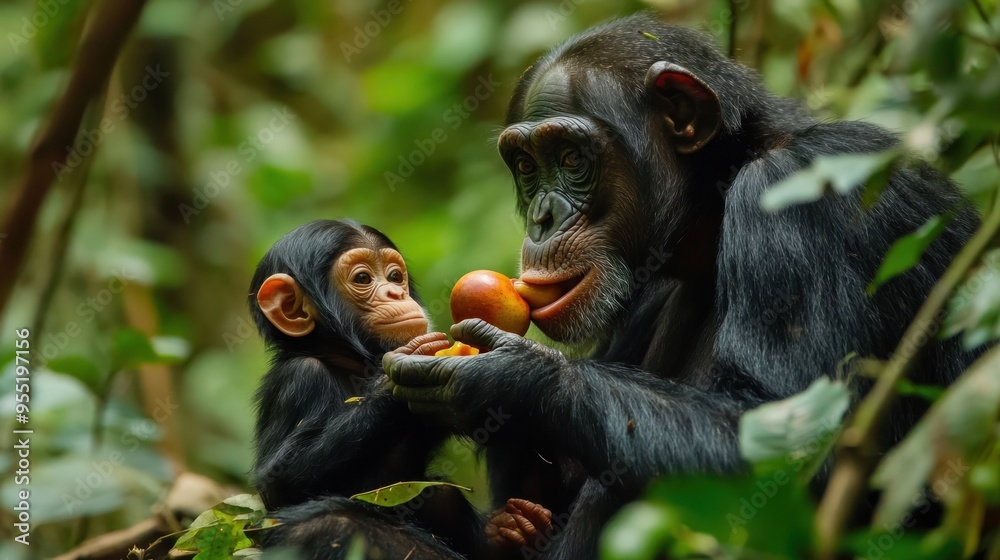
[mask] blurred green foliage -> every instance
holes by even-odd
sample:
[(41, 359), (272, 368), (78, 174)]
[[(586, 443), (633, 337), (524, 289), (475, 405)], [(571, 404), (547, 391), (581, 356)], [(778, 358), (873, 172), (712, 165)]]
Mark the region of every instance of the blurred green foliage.
[[(49, 557), (85, 539), (144, 520), (169, 485), (179, 463), (235, 488), (245, 488), (251, 457), (251, 395), (267, 362), (246, 310), (247, 285), (257, 260), (279, 236), (310, 219), (350, 217), (382, 229), (400, 246), (438, 328), (450, 325), (447, 303), (452, 282), (469, 270), (486, 268), (515, 275), (523, 226), (515, 215), (511, 179), (493, 147), (514, 82), (537, 55), (590, 25), (652, 5), (673, 22), (701, 27), (728, 49), (732, 29), (736, 58), (760, 70), (768, 87), (780, 94), (799, 97), (823, 118), (865, 119), (902, 133), (908, 149), (953, 176), (979, 205), (993, 200), (1000, 178), (995, 136), (1000, 125), (1000, 19), (996, 0), (934, 0), (650, 1), (405, 1), (152, 0), (117, 65), (101, 114), (89, 116), (74, 152), (91, 162), (62, 175), (44, 208), (26, 267), (0, 329), (0, 491), (2, 532), (10, 531), (15, 496), (13, 443), (14, 329), (32, 328), (32, 548), (0, 544), (2, 558)], [(0, 184), (6, 204), (34, 137), (64, 87), (90, 2), (0, 1)], [(665, 481), (651, 493), (651, 502), (624, 512), (637, 520), (618, 527), (651, 527), (649, 541), (625, 535), (640, 558), (668, 546), (674, 556), (731, 553), (766, 541), (779, 544), (770, 554), (793, 554), (804, 547), (802, 533), (713, 539), (708, 536), (724, 517), (698, 522), (729, 507), (732, 495), (752, 495), (754, 479), (721, 482)], [(1000, 334), (997, 289), (995, 265), (976, 288), (953, 303), (949, 331), (977, 344)], [(455, 482), (483, 489), (482, 472), (467, 449), (451, 444)], [(780, 522), (771, 513), (810, 512), (797, 492), (753, 522), (756, 527)], [(58, 264), (59, 232), (69, 215), (76, 218), (62, 268)], [(811, 199), (823, 192), (804, 184), (781, 204)], [(894, 552), (916, 550), (915, 536), (908, 536)], [(918, 254), (895, 255), (894, 262), (917, 262)], [(691, 511), (695, 502), (723, 509)], [(486, 494), (473, 496), (485, 508)]]

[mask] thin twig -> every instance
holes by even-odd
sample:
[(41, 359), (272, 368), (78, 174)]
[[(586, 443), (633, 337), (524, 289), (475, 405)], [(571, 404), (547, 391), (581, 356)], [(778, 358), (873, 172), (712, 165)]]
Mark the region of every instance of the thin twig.
[(107, 0), (96, 5), (77, 49), (78, 55), (66, 90), (30, 151), (24, 177), (12, 195), (13, 203), (8, 207), (3, 222), (3, 232), (7, 235), (0, 247), (0, 269), (4, 272), (0, 277), (0, 316), (6, 306), (27, 253), (39, 211), (57, 175), (57, 164), (65, 166), (77, 136), (86, 108), (101, 95), (113, 68), (119, 52), (145, 5), (145, 0)]
[(896, 387), (907, 375), (918, 353), (911, 348), (913, 341), (925, 337), (929, 327), (935, 323), (938, 314), (962, 281), (970, 268), (976, 264), (1000, 233), (1000, 203), (995, 203), (980, 228), (959, 253), (941, 278), (935, 285), (906, 331), (887, 365), (882, 371), (873, 387), (854, 412), (850, 424), (843, 432), (838, 443), (836, 465), (820, 504), (816, 519), (821, 559), (831, 559), (835, 557), (838, 540), (860, 496), (867, 488), (878, 450), (876, 436), (886, 417), (889, 409), (897, 395)]

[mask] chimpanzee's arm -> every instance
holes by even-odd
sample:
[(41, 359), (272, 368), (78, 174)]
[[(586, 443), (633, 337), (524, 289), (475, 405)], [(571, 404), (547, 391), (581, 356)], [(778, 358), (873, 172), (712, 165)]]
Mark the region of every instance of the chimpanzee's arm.
[[(742, 407), (727, 394), (706, 392), (683, 384), (657, 378), (645, 372), (621, 365), (587, 360), (566, 362), (545, 380), (541, 380), (534, 395), (524, 398), (512, 414), (526, 414), (530, 428), (524, 434), (532, 436), (540, 452), (571, 457), (581, 462), (590, 476), (606, 482), (617, 480), (628, 494), (640, 490), (657, 475), (673, 472), (715, 472), (740, 470), (743, 466), (738, 447), (738, 422)], [(476, 394), (489, 394), (489, 388), (476, 389)]]
[[(375, 483), (394, 442), (405, 441), (414, 419), (404, 404), (393, 398), (385, 384), (373, 379), (362, 395), (350, 388), (347, 381), (330, 372), (318, 359), (298, 357), (270, 370), (258, 393), (257, 456), (253, 475), (256, 485), (268, 507), (273, 508), (303, 501), (309, 497), (332, 493), (346, 494), (370, 489), (366, 485)], [(363, 396), (361, 402), (348, 404), (343, 401), (353, 396)]]
[(462, 431), (476, 438), (484, 434), (496, 435), (489, 442), (532, 446), (545, 456), (566, 456), (580, 462), (591, 477), (617, 480), (613, 485), (626, 494), (636, 493), (658, 474), (682, 471), (713, 472), (741, 470), (744, 466), (738, 451), (738, 417), (748, 403), (747, 392), (740, 392), (735, 398), (729, 389), (709, 392), (660, 378), (628, 366), (591, 360), (571, 361), (555, 351), (528, 340), (501, 331), (479, 320), (467, 320), (453, 327), (454, 337), (493, 350), (475, 357), (435, 358), (387, 354), (382, 364), (396, 385), (395, 394), (408, 401), (412, 410), (451, 418)]

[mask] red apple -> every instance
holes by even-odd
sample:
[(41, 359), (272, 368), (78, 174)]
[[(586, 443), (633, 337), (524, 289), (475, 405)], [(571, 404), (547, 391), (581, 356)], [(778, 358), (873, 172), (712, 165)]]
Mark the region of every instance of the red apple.
[(451, 292), (450, 305), (453, 319), (456, 323), (469, 318), (479, 318), (503, 330), (522, 336), (527, 332), (530, 322), (530, 309), (528, 303), (520, 296), (511, 279), (497, 272), (485, 270), (479, 270), (468, 273), (459, 279)]

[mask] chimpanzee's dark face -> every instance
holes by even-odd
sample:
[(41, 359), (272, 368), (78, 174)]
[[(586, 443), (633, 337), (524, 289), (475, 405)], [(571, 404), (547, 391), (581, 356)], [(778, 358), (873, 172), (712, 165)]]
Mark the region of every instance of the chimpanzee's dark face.
[(529, 284), (558, 284), (557, 299), (532, 311), (532, 320), (551, 338), (571, 344), (584, 343), (605, 336), (627, 304), (633, 287), (631, 270), (639, 266), (654, 241), (671, 247), (685, 230), (689, 207), (685, 165), (691, 165), (685, 158), (710, 143), (721, 127), (719, 98), (701, 79), (679, 65), (658, 60), (647, 67), (611, 68), (577, 59), (549, 61), (520, 84), (511, 108), (512, 123), (500, 135), (498, 147), (515, 180), (519, 208), (526, 219), (526, 235), (522, 247), (521, 280)]
[(613, 321), (629, 294), (629, 275), (626, 255), (628, 242), (620, 232), (633, 230), (624, 221), (637, 214), (635, 196), (617, 162), (621, 160), (613, 134), (598, 121), (574, 105), (575, 91), (580, 81), (588, 81), (586, 76), (574, 76), (557, 65), (533, 82), (527, 92), (522, 121), (507, 127), (499, 137), (499, 151), (514, 176), (519, 207), (527, 220), (521, 258), (521, 280), (530, 284), (559, 284), (561, 297), (545, 306), (533, 310), (532, 319), (548, 335), (557, 340), (569, 343), (585, 342)]

